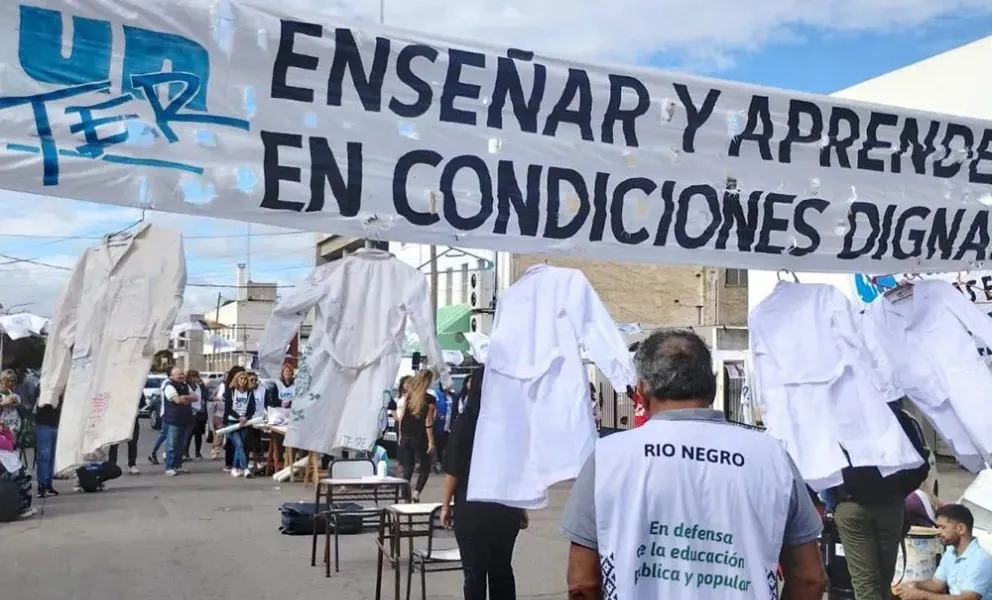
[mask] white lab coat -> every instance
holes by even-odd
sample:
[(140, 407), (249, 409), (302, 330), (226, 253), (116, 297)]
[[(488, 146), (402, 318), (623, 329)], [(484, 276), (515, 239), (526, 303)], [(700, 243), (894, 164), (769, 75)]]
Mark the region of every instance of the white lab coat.
[(524, 276), (502, 294), (497, 305), (487, 356), (480, 415), (475, 440), (467, 494), (468, 500), (490, 501), (523, 508), (541, 508), (547, 505), (547, 488), (557, 482), (574, 478), (592, 451), (598, 435), (590, 406), (588, 375), (582, 361), (579, 344), (619, 392), (637, 381), (631, 357), (614, 321), (581, 271), (538, 264), (528, 269)]
[(751, 383), (752, 393), (762, 409), (763, 421), (769, 434), (783, 441), (806, 482), (817, 491), (841, 484), (841, 470), (848, 466), (875, 466), (885, 475), (922, 464), (922, 460), (886, 403), (884, 377), (878, 373), (879, 365), (866, 349), (864, 338), (859, 331), (853, 306), (839, 290), (830, 285), (782, 282), (748, 315), (753, 379)]
[(83, 464), (83, 457), (105, 446), (128, 440), (132, 434), (138, 403), (154, 354), (167, 347), (171, 330), (183, 300), (186, 283), (186, 263), (182, 237), (178, 231), (145, 224), (124, 239), (104, 240), (83, 252), (57, 305), (50, 325), (40, 384), (39, 406), (57, 405), (60, 394), (64, 393), (55, 461), (56, 472)]
[(345, 258), (317, 267), (295, 293), (278, 303), (260, 341), (261, 372), (279, 376), (288, 345), (300, 324), (312, 308), (316, 308), (316, 318), (308, 344), (304, 346), (296, 378), (292, 411), (285, 442), (287, 446), (329, 454), (339, 449), (370, 451), (379, 435), (379, 422), (386, 409), (383, 403), (383, 391), (393, 387), (400, 365), (407, 317), (411, 319), (430, 362), (436, 367), (446, 385), (450, 385), (450, 376), (435, 335), (429, 289), (423, 273), (383, 251), (364, 248)]
[(962, 466), (974, 472), (981, 470), (992, 455), (992, 408), (983, 395), (992, 388), (992, 375), (977, 350), (976, 338), (982, 341), (984, 346), (992, 343), (992, 320), (965, 298), (949, 283), (938, 280), (924, 280), (913, 284), (911, 297), (896, 301), (883, 295), (866, 309), (866, 321), (871, 322), (876, 350), (891, 366), (894, 383), (902, 390), (928, 419), (952, 449)]
[(788, 457), (777, 440), (756, 431), (721, 423), (653, 419), (638, 428), (600, 439), (595, 450), (595, 505), (598, 551), (603, 568), (603, 597), (630, 600), (654, 600), (660, 598), (697, 598), (711, 600), (732, 600), (776, 597), (776, 569), (789, 514), (794, 478)]

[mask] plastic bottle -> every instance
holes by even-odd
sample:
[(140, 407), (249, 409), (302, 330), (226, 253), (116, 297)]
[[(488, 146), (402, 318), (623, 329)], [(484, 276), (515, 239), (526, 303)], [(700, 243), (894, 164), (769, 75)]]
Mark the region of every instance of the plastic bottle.
[(376, 473), (378, 477), (383, 478), (387, 476), (387, 462), (384, 460), (380, 460), (377, 465)]

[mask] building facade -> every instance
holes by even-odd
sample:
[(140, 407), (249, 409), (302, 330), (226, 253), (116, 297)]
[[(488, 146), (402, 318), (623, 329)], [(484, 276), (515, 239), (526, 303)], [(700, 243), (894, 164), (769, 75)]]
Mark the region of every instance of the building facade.
[[(748, 274), (746, 270), (699, 267), (679, 267), (517, 254), (437, 246), (437, 308), (466, 304), (474, 311), (478, 329), (485, 334), (491, 322), (482, 311), (489, 308), (500, 290), (512, 284), (532, 265), (544, 263), (578, 269), (584, 272), (617, 323), (639, 323), (643, 326), (742, 326), (746, 324)], [(363, 246), (362, 239), (323, 235), (317, 244), (317, 264), (340, 258)], [(429, 280), (431, 273), (430, 245), (394, 243), (387, 248), (402, 261), (422, 271)]]
[(218, 298), (218, 308), (198, 315), (190, 315), (189, 322), (202, 323), (210, 330), (190, 329), (173, 339), (171, 345), (177, 364), (185, 368), (208, 372), (222, 372), (237, 364), (249, 368), (257, 354), (258, 342), (273, 311), (278, 297), (278, 285), (274, 283), (251, 282), (244, 264), (239, 264), (237, 274), (237, 293), (234, 299)]

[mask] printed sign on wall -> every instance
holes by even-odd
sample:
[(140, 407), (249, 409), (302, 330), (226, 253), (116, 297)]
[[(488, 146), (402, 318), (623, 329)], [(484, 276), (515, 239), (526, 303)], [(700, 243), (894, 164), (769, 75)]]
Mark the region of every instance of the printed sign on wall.
[(0, 185), (11, 190), (381, 239), (648, 262), (849, 272), (906, 272), (972, 269), (987, 259), (992, 198), (992, 129), (984, 122), (647, 70), (593, 65), (333, 18), (268, 3), (264, 6), (182, 0), (36, 0), (0, 6)]

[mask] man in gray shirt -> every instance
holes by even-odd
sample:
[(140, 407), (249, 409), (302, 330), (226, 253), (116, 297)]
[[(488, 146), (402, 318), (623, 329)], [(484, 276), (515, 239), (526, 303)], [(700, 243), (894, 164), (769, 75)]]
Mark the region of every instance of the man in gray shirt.
[[(639, 377), (638, 390), (645, 400), (653, 421), (684, 421), (686, 426), (705, 423), (727, 428), (728, 435), (737, 432), (736, 426), (727, 423), (722, 413), (711, 408), (716, 388), (710, 353), (704, 342), (692, 332), (669, 330), (654, 333), (641, 344), (635, 359)], [(806, 486), (791, 460), (785, 457), (791, 470), (792, 484), (781, 547), (780, 564), (785, 580), (783, 600), (819, 600), (827, 585), (817, 541), (822, 529), (822, 521), (813, 504)], [(586, 462), (575, 481), (562, 518), (563, 533), (571, 542), (568, 570), (569, 599), (600, 598), (603, 590), (597, 527), (595, 454)], [(738, 480), (729, 477), (724, 485), (741, 485)], [(639, 435), (636, 430), (615, 434), (615, 436)], [(644, 459), (638, 455), (630, 455), (631, 464)], [(677, 489), (681, 484), (674, 480), (671, 485)], [(638, 490), (625, 490), (625, 493), (637, 494)], [(698, 501), (704, 504), (709, 499), (700, 497)], [(762, 459), (759, 455), (748, 460)]]

